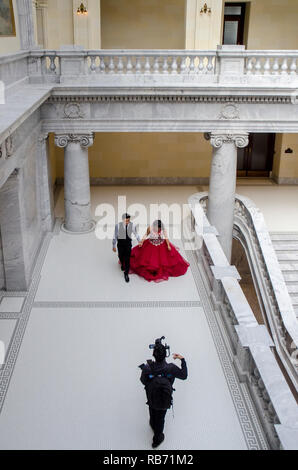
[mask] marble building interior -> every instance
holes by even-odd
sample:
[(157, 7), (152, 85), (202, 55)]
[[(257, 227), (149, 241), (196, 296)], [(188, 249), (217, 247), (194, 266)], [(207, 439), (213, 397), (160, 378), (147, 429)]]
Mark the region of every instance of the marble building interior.
[[(150, 450), (152, 437), (138, 365), (150, 357), (149, 343), (164, 334), (173, 351), (185, 355), (189, 370), (188, 381), (175, 383), (174, 416), (168, 411), (162, 450), (186, 449), (207, 450), (298, 450), (298, 42), (297, 35), (298, 1), (253, 0), (247, 1), (203, 0), (85, 0), (82, 7), (76, 0), (4, 0), (0, 15), (0, 449), (89, 449)], [(107, 204), (118, 213), (120, 196), (125, 196), (128, 212), (141, 203), (150, 214), (150, 204), (185, 207), (178, 221), (167, 223), (170, 236), (183, 226), (182, 236), (171, 238), (190, 265), (187, 275), (160, 283), (149, 283), (134, 274), (126, 285), (109, 237), (98, 239), (95, 228), (104, 226), (97, 208)], [(141, 237), (147, 225), (139, 225)]]

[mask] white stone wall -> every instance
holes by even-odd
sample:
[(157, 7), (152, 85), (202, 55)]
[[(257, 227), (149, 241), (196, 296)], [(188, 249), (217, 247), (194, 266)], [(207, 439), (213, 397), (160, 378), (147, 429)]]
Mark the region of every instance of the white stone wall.
[[(5, 244), (3, 241), (3, 250), (0, 249), (0, 288), (4, 287), (10, 290), (17, 290), (26, 289), (29, 285), (36, 255), (43, 237), (44, 230), (41, 213), (42, 199), (45, 195), (42, 189), (42, 166), (38, 164), (41, 157), (40, 134), (40, 114), (38, 110), (19, 127), (12, 137), (12, 154), (7, 161), (11, 169), (10, 173), (15, 173), (14, 181), (6, 176), (5, 181), (1, 180), (0, 189), (0, 229), (5, 228)], [(1, 268), (1, 252), (6, 250), (10, 251), (9, 260), (17, 259), (17, 264), (10, 261), (9, 269), (4, 262), (5, 270), (15, 271), (15, 285), (14, 276), (10, 274), (9, 279), (4, 286)]]

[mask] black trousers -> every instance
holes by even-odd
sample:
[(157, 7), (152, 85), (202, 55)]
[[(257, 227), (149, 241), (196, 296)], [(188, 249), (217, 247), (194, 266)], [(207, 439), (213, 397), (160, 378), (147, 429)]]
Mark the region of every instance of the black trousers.
[(168, 410), (155, 410), (150, 407), (149, 408), (150, 420), (150, 424), (152, 427), (154, 431), (154, 441), (159, 441), (164, 430), (165, 418), (167, 411)]
[(125, 273), (128, 274), (130, 269), (130, 261), (132, 246), (131, 242), (129, 243), (119, 243), (119, 241), (117, 246), (118, 248), (118, 254), (121, 265), (125, 268)]

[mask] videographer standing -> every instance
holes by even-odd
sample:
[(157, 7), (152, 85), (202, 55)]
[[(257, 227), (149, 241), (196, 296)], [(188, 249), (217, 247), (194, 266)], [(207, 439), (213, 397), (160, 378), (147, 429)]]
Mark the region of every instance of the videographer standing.
[[(154, 432), (152, 447), (156, 448), (163, 442), (165, 437), (163, 433), (166, 413), (168, 409), (172, 406), (172, 400), (173, 384), (176, 378), (183, 380), (187, 379), (188, 373), (185, 359), (180, 354), (173, 354), (174, 360), (181, 359), (181, 369), (172, 363), (167, 363), (165, 358), (170, 356), (170, 346), (161, 344), (164, 337), (156, 340), (154, 345), (148, 347), (153, 350), (153, 356), (156, 361), (148, 360), (146, 364), (139, 366), (142, 369), (141, 380), (145, 387), (149, 407), (150, 421), (150, 425)], [(167, 349), (169, 353), (167, 356)]]

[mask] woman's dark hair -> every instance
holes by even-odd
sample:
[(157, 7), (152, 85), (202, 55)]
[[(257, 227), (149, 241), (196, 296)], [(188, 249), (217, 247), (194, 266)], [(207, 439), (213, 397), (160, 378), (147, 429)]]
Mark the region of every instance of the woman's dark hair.
[(163, 230), (164, 228), (164, 226), (161, 220), (155, 220), (153, 223), (153, 227), (159, 228), (157, 229), (159, 230)]
[(164, 346), (162, 345), (159, 346), (154, 348), (153, 355), (154, 359), (155, 357), (156, 362), (162, 362), (166, 357), (166, 350)]

